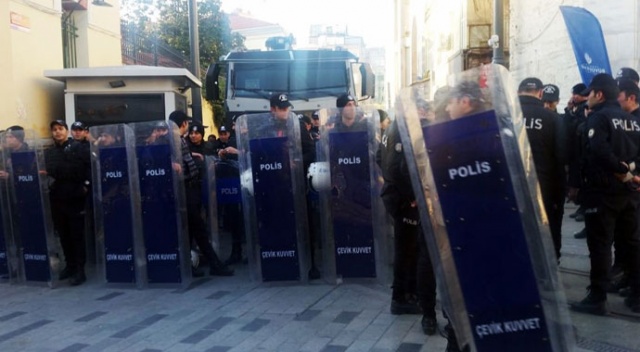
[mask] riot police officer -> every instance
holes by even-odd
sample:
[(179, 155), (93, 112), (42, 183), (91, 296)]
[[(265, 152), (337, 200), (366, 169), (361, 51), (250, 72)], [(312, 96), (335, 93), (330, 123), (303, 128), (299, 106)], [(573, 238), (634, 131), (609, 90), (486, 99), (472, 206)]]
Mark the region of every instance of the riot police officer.
[[(423, 315), (421, 323), (424, 334), (432, 335), (436, 333), (437, 327), (435, 308), (436, 298), (436, 285), (434, 272), (428, 252), (425, 239), (420, 227), (419, 213), (417, 208), (406, 161), (396, 121), (393, 121), (383, 136), (378, 155), (378, 160), (381, 167), (384, 183), (381, 194), (386, 210), (394, 220), (394, 260), (392, 301), (390, 310), (392, 314), (416, 314), (421, 310)], [(415, 301), (414, 294), (416, 293), (418, 302)], [(426, 119), (421, 122), (427, 123)]]
[(55, 120), (49, 125), (54, 143), (45, 153), (46, 173), (51, 180), (49, 196), (54, 227), (60, 239), (66, 262), (66, 266), (59, 275), (60, 280), (69, 279), (71, 286), (79, 285), (86, 281), (85, 269), (86, 255), (84, 231), (84, 217), (85, 197), (89, 190), (90, 183), (87, 177), (86, 166), (83, 162), (83, 158), (81, 145), (69, 138), (67, 124), (61, 120)]
[(597, 74), (592, 80), (585, 93), (589, 93), (587, 103), (591, 111), (587, 123), (587, 134), (589, 142), (587, 149), (587, 162), (584, 172), (583, 200), (585, 208), (585, 221), (591, 265), (589, 292), (583, 300), (572, 305), (573, 310), (600, 315), (607, 314), (607, 288), (610, 283), (611, 249), (615, 231), (619, 231), (629, 246), (629, 277), (631, 288), (630, 296), (625, 300), (625, 304), (635, 312), (640, 312), (640, 264), (639, 255), (640, 239), (638, 230), (640, 193), (629, 183), (635, 179), (632, 173), (640, 159), (640, 122), (634, 117), (623, 111), (617, 101), (618, 91), (615, 80), (609, 74)]
[[(204, 140), (204, 131), (205, 127), (201, 124), (197, 123), (192, 123), (189, 128), (189, 148), (192, 154), (192, 155), (197, 154), (196, 159), (204, 159), (204, 156), (211, 155), (215, 154), (214, 146), (209, 142)], [(202, 156), (202, 158), (199, 157)]]
[(221, 262), (208, 239), (206, 228), (203, 220), (201, 216), (202, 208), (201, 188), (202, 184), (199, 171), (192, 155), (187, 145), (185, 135), (188, 129), (188, 123), (191, 118), (183, 111), (177, 110), (170, 114), (169, 119), (175, 123), (180, 130), (181, 151), (183, 163), (179, 167), (184, 178), (185, 189), (187, 205), (187, 215), (189, 236), (192, 241), (195, 241), (202, 253), (209, 262), (210, 270), (210, 275), (225, 276), (230, 276), (234, 274), (234, 271)]
[(556, 257), (560, 259), (562, 217), (564, 212), (564, 190), (565, 186), (564, 159), (565, 148), (563, 146), (564, 141), (561, 121), (555, 112), (545, 109), (541, 99), (543, 94), (543, 83), (537, 78), (531, 77), (523, 80), (519, 85), (518, 93), (534, 163), (546, 214), (548, 218), (550, 231), (552, 236)]

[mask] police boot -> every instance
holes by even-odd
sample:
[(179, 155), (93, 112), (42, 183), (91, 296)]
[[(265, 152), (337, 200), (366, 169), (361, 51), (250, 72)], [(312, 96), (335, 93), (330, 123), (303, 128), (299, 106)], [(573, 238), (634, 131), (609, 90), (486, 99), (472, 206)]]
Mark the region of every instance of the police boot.
[(604, 291), (589, 289), (589, 293), (582, 301), (575, 303), (571, 304), (571, 309), (575, 311), (580, 312), (597, 315), (604, 315), (608, 314), (608, 310), (606, 293)]
[(75, 274), (75, 270), (71, 266), (67, 265), (60, 273), (58, 279), (61, 280), (65, 280), (70, 278)]
[(636, 295), (633, 295), (626, 298), (625, 297), (624, 304), (628, 307), (635, 313), (640, 313), (640, 296)]
[(224, 264), (226, 265), (230, 265), (235, 264), (242, 262), (242, 252), (241, 247), (233, 245), (232, 250), (230, 257), (226, 260)]
[(584, 228), (580, 231), (573, 234), (575, 235), (573, 235), (575, 239), (583, 239), (587, 237), (587, 235), (586, 228)]
[(404, 295), (392, 298), (390, 309), (390, 313), (394, 315), (411, 314), (420, 314), (421, 310), (416, 299), (413, 295)]
[(86, 276), (84, 271), (85, 270), (81, 268), (76, 271), (70, 279), (69, 282), (71, 286), (76, 286), (80, 285), (86, 281)]
[(218, 256), (214, 256), (210, 261), (210, 272), (209, 272), (211, 276), (233, 276), (235, 271), (220, 261), (217, 257)]
[(437, 320), (435, 316), (428, 315), (424, 314), (421, 321), (421, 325), (423, 332), (427, 335), (433, 335), (436, 333), (438, 326)]

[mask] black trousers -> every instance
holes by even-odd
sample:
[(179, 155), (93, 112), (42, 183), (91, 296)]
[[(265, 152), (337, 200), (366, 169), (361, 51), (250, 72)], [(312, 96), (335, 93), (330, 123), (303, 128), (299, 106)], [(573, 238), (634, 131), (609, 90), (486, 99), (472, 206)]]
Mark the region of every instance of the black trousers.
[(85, 198), (75, 198), (73, 199), (51, 199), (51, 208), (54, 228), (59, 237), (65, 258), (67, 268), (72, 271), (83, 270), (86, 262), (85, 227), (84, 211), (85, 209)]
[(548, 218), (549, 226), (557, 259), (559, 259), (561, 255), (562, 222), (564, 213), (564, 194), (560, 191), (547, 188), (541, 188), (544, 208)]
[(640, 266), (640, 235), (638, 223), (640, 195), (636, 194), (624, 195), (602, 195), (592, 200), (589, 204), (585, 204), (585, 222), (587, 233), (587, 241), (590, 253), (591, 267), (591, 289), (599, 293), (605, 293), (610, 281), (609, 275), (612, 259), (611, 250), (612, 244), (617, 232), (619, 241), (626, 244), (627, 256), (629, 271), (629, 278), (633, 294), (640, 295), (640, 278), (639, 274)]
[(394, 220), (394, 243), (395, 247), (394, 262), (393, 299), (403, 299), (406, 294), (416, 294), (425, 315), (435, 316), (436, 290), (436, 280), (424, 237), (421, 227), (417, 208), (406, 207), (396, 213)]
[(195, 242), (203, 255), (209, 262), (210, 266), (216, 266), (220, 264), (220, 261), (209, 240), (208, 232), (202, 215), (203, 205), (202, 207), (201, 188), (201, 184), (198, 182), (186, 183), (185, 188), (187, 208), (187, 214), (189, 237), (191, 243)]

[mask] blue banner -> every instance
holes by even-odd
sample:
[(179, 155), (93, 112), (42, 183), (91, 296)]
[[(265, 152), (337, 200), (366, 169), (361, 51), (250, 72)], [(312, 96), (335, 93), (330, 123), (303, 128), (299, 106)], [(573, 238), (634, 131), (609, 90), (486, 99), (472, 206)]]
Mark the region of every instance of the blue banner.
[(549, 339), (546, 322), (521, 217), (501, 140), (497, 119), (493, 111), (426, 127), (423, 131), (449, 241), (476, 346), (478, 351), (502, 351), (539, 352), (552, 351)]
[(611, 74), (611, 69), (607, 50), (601, 26), (597, 18), (590, 12), (584, 8), (569, 6), (560, 6), (561, 11), (567, 28), (582, 80), (584, 84), (589, 85), (593, 77), (600, 73), (606, 73)]
[(255, 139), (250, 141), (251, 158), (254, 187), (254, 194), (256, 209), (258, 242), (260, 247), (260, 254), (262, 275), (263, 281), (291, 281), (300, 279), (299, 255), (297, 245), (297, 232), (295, 216), (295, 207), (289, 155), (288, 137), (275, 137), (277, 138)]
[(16, 205), (13, 214), (17, 219), (17, 231), (20, 236), (24, 265), (25, 277), (27, 281), (50, 281), (50, 270), (46, 235), (45, 216), (43, 211), (42, 196), (39, 180), (36, 155), (35, 151), (11, 153), (11, 158)]
[(346, 278), (369, 277), (376, 277), (376, 271), (372, 219), (371, 188), (369, 162), (368, 131), (360, 132), (334, 132), (329, 134), (329, 156), (333, 186), (331, 193), (331, 213), (335, 246), (336, 270), (337, 275)]
[(147, 258), (147, 274), (149, 283), (178, 283), (182, 282), (180, 264), (180, 235), (178, 225), (178, 211), (176, 204), (170, 144), (138, 146), (137, 153), (139, 169), (143, 231)]
[(135, 270), (133, 232), (133, 219), (130, 194), (128, 164), (127, 151), (125, 147), (107, 148), (100, 150), (102, 204), (104, 235), (106, 281), (112, 283), (135, 283)]

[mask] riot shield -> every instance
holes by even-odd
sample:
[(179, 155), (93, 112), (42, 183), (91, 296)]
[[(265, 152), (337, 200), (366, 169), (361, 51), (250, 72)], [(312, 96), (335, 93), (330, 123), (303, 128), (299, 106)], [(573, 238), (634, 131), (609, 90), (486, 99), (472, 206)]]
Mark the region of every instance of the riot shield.
[(185, 193), (182, 172), (182, 158), (179, 131), (173, 122), (162, 122), (140, 123), (132, 124), (135, 140), (140, 192), (142, 226), (146, 259), (148, 284), (175, 284), (188, 285), (191, 279), (190, 246), (187, 226)]
[(50, 287), (55, 287), (57, 282), (57, 273), (60, 269), (59, 248), (55, 239), (48, 194), (49, 182), (56, 182), (46, 175), (43, 149), (39, 142), (35, 139), (33, 131), (26, 131), (4, 132), (2, 142), (5, 155), (5, 166), (8, 177), (9, 194), (11, 209), (13, 237), (18, 263), (17, 273), (19, 282), (39, 282), (48, 283)]
[(426, 114), (418, 105), (427, 98), (409, 89), (403, 91), (398, 103), (397, 116), (399, 128), (425, 235), (444, 298), (443, 305), (454, 326), (460, 344), (470, 346), (472, 351), (572, 351), (574, 346), (573, 334), (563, 292), (559, 281), (555, 256), (548, 228), (543, 222), (544, 209), (539, 204), (540, 195), (519, 104), (508, 73), (501, 65), (490, 65), (451, 77), (444, 103), (446, 107), (435, 114)]
[(146, 263), (140, 209), (140, 193), (137, 162), (135, 156), (135, 143), (133, 131), (129, 126), (120, 124), (91, 127), (90, 132), (96, 139), (91, 145), (91, 153), (93, 184), (93, 193), (96, 240), (96, 258), (98, 275), (105, 283), (134, 284), (141, 289), (146, 284)]
[[(204, 204), (206, 211), (207, 221), (207, 225), (210, 235), (209, 239), (215, 252), (220, 256), (220, 235), (218, 221), (218, 210), (219, 206), (218, 197), (218, 181), (216, 173), (216, 164), (217, 158), (213, 156), (205, 156), (205, 175), (203, 178), (203, 188)], [(240, 191), (239, 184), (235, 191), (236, 191), (239, 196)]]
[(311, 187), (320, 192), (320, 211), (323, 252), (323, 269), (325, 279), (331, 282), (340, 282), (344, 279), (363, 278), (376, 278), (383, 283), (388, 283), (390, 274), (386, 249), (389, 235), (384, 230), (388, 228), (377, 185), (380, 174), (375, 161), (375, 157), (379, 142), (379, 118), (377, 110), (346, 109), (330, 110), (320, 110), (319, 115), (322, 127), (320, 141), (316, 144), (318, 165), (314, 165), (315, 169), (310, 169)]
[(254, 279), (266, 281), (306, 281), (309, 267), (308, 259), (307, 220), (299, 125), (297, 117), (291, 112), (283, 119), (276, 119), (271, 113), (244, 115), (238, 118), (236, 128), (240, 157), (241, 178), (243, 185), (243, 208), (245, 215), (245, 230), (247, 234), (247, 252), (250, 270)]
[[(215, 218), (219, 215), (222, 220), (222, 226), (231, 233), (232, 241), (240, 241), (241, 244), (244, 235), (243, 230), (242, 203), (242, 195), (240, 181), (240, 168), (238, 160), (212, 158), (213, 164), (213, 172), (215, 176), (214, 198), (217, 205), (217, 213), (210, 209), (210, 217)], [(228, 257), (219, 252), (222, 258)]]
[(7, 164), (5, 158), (8, 156), (5, 152), (5, 136), (3, 132), (0, 136), (2, 149), (0, 167), (0, 280), (8, 280), (15, 279), (17, 273), (16, 269), (18, 268), (15, 255), (16, 251), (15, 245), (13, 239), (11, 224), (11, 210), (9, 202), (8, 183), (9, 185), (9, 174), (6, 169)]

